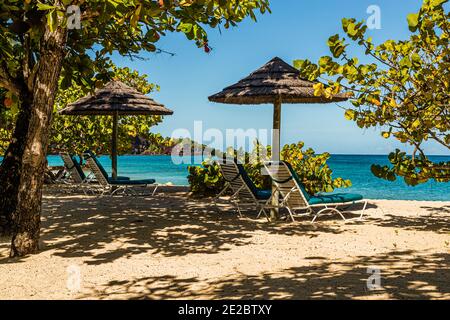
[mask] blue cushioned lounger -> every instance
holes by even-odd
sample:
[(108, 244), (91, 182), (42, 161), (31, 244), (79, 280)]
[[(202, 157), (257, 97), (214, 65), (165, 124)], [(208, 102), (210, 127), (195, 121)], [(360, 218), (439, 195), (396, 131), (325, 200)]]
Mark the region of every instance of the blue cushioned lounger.
[[(98, 160), (96, 156), (92, 151), (89, 150), (84, 153), (88, 155), (96, 162), (96, 164), (103, 175), (106, 178), (111, 181), (113, 177), (109, 177), (106, 171), (102, 165)], [(130, 178), (129, 177), (119, 176), (114, 180), (130, 180)]]
[(106, 174), (106, 172), (102, 167), (92, 152), (88, 152), (83, 155), (92, 172), (95, 176), (99, 184), (103, 189), (102, 195), (107, 194), (112, 195), (116, 194), (120, 192), (125, 193), (129, 192), (133, 195), (138, 195), (132, 187), (147, 187), (151, 185), (155, 187), (151, 195), (154, 195), (157, 189), (158, 185), (156, 184), (154, 179), (134, 180), (130, 180), (129, 178), (115, 179), (109, 178)]
[(242, 207), (249, 207), (253, 209), (259, 210), (258, 217), (262, 214), (264, 214), (268, 220), (269, 217), (266, 211), (271, 200), (272, 195), (271, 190), (263, 190), (256, 187), (241, 164), (236, 163), (233, 159), (228, 159), (225, 161), (216, 161), (225, 180), (225, 188), (215, 197), (214, 202), (217, 208), (217, 202), (227, 191), (231, 190), (232, 194), (228, 201), (236, 206), (239, 216), (242, 216)]
[[(340, 215), (343, 220), (349, 220), (344, 217), (343, 212), (338, 209), (339, 206), (348, 205), (359, 203), (363, 203), (363, 207), (360, 214), (359, 219), (362, 219), (365, 210), (367, 205), (367, 200), (364, 200), (362, 195), (357, 194), (345, 193), (341, 193), (325, 195), (311, 195), (306, 191), (304, 186), (295, 171), (289, 163), (281, 161), (282, 162), (266, 162), (264, 166), (274, 182), (281, 197), (281, 201), (280, 206), (286, 208), (289, 212), (291, 219), (295, 222), (294, 214), (301, 210), (306, 210), (306, 214), (314, 214), (312, 221), (313, 223), (319, 215), (327, 213), (336, 213)], [(314, 208), (325, 207), (315, 214)]]

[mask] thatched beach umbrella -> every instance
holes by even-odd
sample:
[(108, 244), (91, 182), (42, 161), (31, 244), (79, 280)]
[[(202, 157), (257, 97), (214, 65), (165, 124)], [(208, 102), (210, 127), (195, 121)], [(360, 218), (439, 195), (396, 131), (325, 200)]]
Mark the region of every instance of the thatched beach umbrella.
[[(275, 57), (263, 66), (235, 84), (224, 89), (220, 92), (209, 97), (209, 101), (230, 104), (248, 105), (263, 104), (274, 104), (274, 110), (273, 114), (272, 159), (279, 160), (280, 154), (281, 103), (299, 104), (302, 103), (328, 103), (348, 100), (344, 94), (339, 94), (329, 98), (314, 95), (314, 85), (318, 82), (314, 82), (300, 78), (300, 72), (296, 69), (279, 58)], [(278, 217), (278, 210), (272, 210), (271, 215), (274, 220)], [(276, 194), (272, 199), (275, 205), (278, 200)]]
[(112, 175), (113, 179), (117, 179), (117, 148), (118, 120), (120, 115), (172, 115), (173, 111), (168, 109), (163, 105), (155, 101), (149, 97), (139, 92), (135, 89), (119, 81), (111, 81), (102, 88), (96, 90), (94, 94), (88, 95), (69, 105), (64, 109), (59, 112), (64, 115), (109, 115), (113, 116), (112, 156)]
[(265, 104), (274, 104), (273, 123), (273, 157), (279, 158), (280, 148), (281, 109), (282, 103), (296, 104), (307, 103), (328, 103), (348, 100), (345, 94), (339, 94), (329, 98), (321, 96), (315, 96), (313, 86), (318, 82), (314, 82), (300, 78), (300, 72), (296, 69), (279, 58), (275, 57), (263, 66), (235, 84), (224, 89), (220, 92), (209, 97), (209, 101), (230, 104), (248, 105)]

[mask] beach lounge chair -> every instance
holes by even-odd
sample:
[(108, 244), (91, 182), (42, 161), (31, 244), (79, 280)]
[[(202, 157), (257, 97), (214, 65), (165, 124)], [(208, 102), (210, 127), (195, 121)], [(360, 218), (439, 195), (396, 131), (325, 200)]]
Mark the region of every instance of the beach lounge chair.
[[(103, 176), (109, 180), (112, 180), (112, 177), (109, 177), (108, 174), (101, 163), (98, 161), (97, 157), (92, 151), (88, 150), (84, 153), (83, 158), (87, 158), (84, 155), (88, 155), (90, 157), (95, 161), (96, 165), (101, 172)], [(129, 177), (119, 176), (118, 176), (116, 180), (131, 180)]]
[[(313, 196), (307, 193), (302, 182), (290, 164), (282, 161), (281, 162), (273, 161), (264, 164), (266, 170), (274, 182), (277, 190), (280, 196), (280, 207), (285, 207), (288, 211), (291, 219), (295, 222), (294, 215), (299, 211), (306, 211), (303, 215), (315, 214), (312, 220), (313, 224), (317, 218), (322, 214), (329, 213), (337, 213), (344, 221), (347, 220), (343, 215), (344, 211), (339, 210), (338, 207), (351, 205), (358, 203), (363, 203), (363, 207), (360, 214), (359, 218), (361, 220), (367, 205), (367, 200), (364, 200), (362, 196), (358, 194), (343, 193), (326, 195), (319, 195)], [(315, 208), (324, 208), (315, 212)]]
[(60, 152), (60, 156), (63, 161), (65, 169), (70, 178), (74, 183), (79, 184), (84, 182), (86, 178), (86, 177), (83, 171), (76, 166), (78, 163), (74, 157), (65, 152)]
[(228, 161), (216, 161), (220, 168), (221, 173), (225, 181), (224, 189), (214, 198), (214, 203), (217, 208), (217, 202), (227, 191), (231, 191), (232, 194), (228, 200), (234, 205), (236, 206), (239, 216), (242, 217), (242, 208), (246, 207), (255, 208), (258, 212), (257, 218), (263, 213), (269, 221), (269, 217), (266, 211), (266, 209), (270, 208), (271, 197), (272, 195), (271, 190), (263, 190), (256, 187), (249, 177), (243, 166), (230, 159), (226, 160)]
[(155, 186), (151, 193), (152, 197), (155, 194), (159, 184), (156, 184), (154, 179), (132, 180), (127, 177), (121, 177), (117, 179), (113, 179), (109, 177), (104, 169), (99, 162), (95, 155), (91, 152), (85, 152), (83, 156), (96, 179), (101, 189), (101, 192), (100, 196), (107, 194), (111, 195), (111, 196), (119, 193), (128, 194), (136, 196), (139, 195), (145, 195), (145, 194), (136, 192), (136, 188), (146, 188), (150, 186)]
[[(89, 176), (86, 176), (78, 162), (75, 157), (65, 152), (61, 152), (60, 155), (63, 161), (66, 173), (68, 174), (73, 183), (77, 185), (85, 194), (90, 191), (88, 186), (89, 182), (93, 179)], [(59, 181), (67, 182), (65, 180), (59, 179)]]

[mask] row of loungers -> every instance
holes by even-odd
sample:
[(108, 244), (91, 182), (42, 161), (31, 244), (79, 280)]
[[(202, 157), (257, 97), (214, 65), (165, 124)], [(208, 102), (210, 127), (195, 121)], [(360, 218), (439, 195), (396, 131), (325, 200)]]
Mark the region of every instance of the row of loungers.
[(158, 187), (154, 179), (132, 180), (128, 177), (119, 176), (115, 179), (109, 177), (106, 171), (97, 158), (91, 151), (87, 151), (82, 155), (91, 171), (90, 175), (86, 176), (80, 164), (74, 156), (67, 153), (59, 153), (62, 159), (65, 167), (71, 179), (79, 189), (86, 194), (89, 193), (96, 193), (98, 190), (100, 196), (107, 195), (107, 194), (112, 195), (120, 193), (132, 195), (144, 195), (141, 193), (137, 192), (137, 188), (143, 188), (154, 187), (154, 188), (150, 195), (154, 195)]
[[(344, 211), (339, 210), (339, 207), (362, 203), (363, 205), (358, 219), (361, 220), (367, 206), (367, 201), (359, 194), (342, 193), (327, 195), (310, 195), (306, 190), (302, 182), (290, 164), (283, 161), (275, 162), (273, 161), (264, 163), (265, 170), (270, 176), (275, 186), (275, 190), (262, 190), (257, 188), (249, 177), (242, 164), (229, 159), (226, 161), (217, 161), (220, 167), (221, 172), (225, 180), (225, 187), (215, 199), (214, 203), (217, 205), (217, 201), (227, 192), (231, 190), (232, 194), (229, 200), (236, 206), (239, 216), (242, 216), (242, 208), (248, 207), (257, 208), (259, 218), (262, 214), (269, 220), (268, 210), (283, 208), (287, 210), (292, 221), (295, 221), (294, 216), (298, 216), (313, 215), (312, 222), (315, 222), (318, 217), (323, 214), (336, 213), (344, 220), (350, 220), (345, 218)], [(276, 192), (279, 195), (278, 206), (272, 204), (272, 198)], [(317, 207), (322, 209), (316, 211)]]
[[(358, 219), (362, 219), (368, 202), (360, 194), (342, 193), (327, 195), (310, 195), (306, 190), (302, 182), (290, 164), (285, 161), (264, 163), (265, 170), (270, 176), (275, 186), (275, 191), (258, 189), (249, 177), (242, 164), (238, 163), (234, 160), (229, 159), (225, 161), (217, 161), (225, 181), (225, 188), (213, 199), (216, 206), (220, 198), (231, 191), (231, 195), (228, 199), (236, 208), (239, 216), (242, 216), (242, 210), (246, 208), (255, 209), (258, 213), (257, 218), (263, 215), (269, 220), (269, 210), (284, 208), (288, 211), (290, 219), (295, 222), (295, 216), (313, 215), (312, 223), (322, 214), (336, 213), (344, 220), (349, 220), (344, 217), (344, 212), (337, 208), (362, 202), (363, 206)], [(96, 189), (100, 188), (100, 195), (113, 195), (120, 192), (125, 194), (140, 195), (136, 190), (136, 186), (146, 188), (150, 186), (155, 186), (151, 195), (155, 194), (158, 186), (154, 179), (132, 180), (128, 177), (119, 177), (112, 179), (92, 152), (88, 151), (82, 154), (91, 171), (90, 175), (86, 176), (79, 163), (74, 156), (64, 153), (60, 154), (67, 170), (73, 182), (86, 194), (90, 192), (95, 193)], [(278, 195), (278, 205), (272, 205), (274, 194)], [(322, 209), (316, 211), (317, 207)], [(94, 184), (98, 188), (93, 188)]]

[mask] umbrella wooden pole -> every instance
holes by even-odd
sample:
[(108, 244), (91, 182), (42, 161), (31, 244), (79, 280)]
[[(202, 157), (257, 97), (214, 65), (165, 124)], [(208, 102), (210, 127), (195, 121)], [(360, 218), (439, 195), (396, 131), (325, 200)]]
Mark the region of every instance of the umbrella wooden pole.
[(281, 102), (279, 99), (278, 101), (274, 103), (273, 124), (272, 149), (273, 147), (272, 153), (272, 157), (273, 161), (279, 161), (280, 159), (280, 140), (281, 118)]
[[(280, 140), (281, 118), (281, 99), (277, 99), (277, 100), (274, 104), (273, 122), (272, 149), (272, 161), (280, 161)], [(272, 186), (272, 195), (273, 193), (272, 201), (272, 205), (278, 206), (279, 200), (279, 196), (274, 183)], [(279, 209), (272, 209), (270, 214), (272, 222), (279, 218)]]
[(113, 116), (113, 127), (112, 146), (112, 177), (114, 180), (117, 179), (117, 148), (118, 128), (118, 112), (115, 112)]

